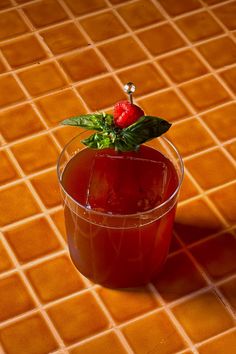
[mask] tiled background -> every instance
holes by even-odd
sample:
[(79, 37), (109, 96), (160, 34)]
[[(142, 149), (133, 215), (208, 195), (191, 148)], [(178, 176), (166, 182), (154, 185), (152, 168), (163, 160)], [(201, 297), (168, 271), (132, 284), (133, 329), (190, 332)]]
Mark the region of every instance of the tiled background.
[[(0, 353), (19, 354), (65, 353), (82, 354), (123, 354), (127, 353), (148, 354), (196, 353), (205, 354), (236, 354), (236, 333), (234, 320), (236, 308), (236, 242), (235, 238), (236, 208), (235, 158), (236, 154), (236, 1), (206, 0), (34, 0), (0, 0), (0, 145), (0, 225), (2, 229), (0, 244)], [(60, 128), (57, 123), (64, 117), (100, 109), (109, 110), (115, 102), (123, 98), (122, 84), (131, 80), (137, 85), (136, 100), (148, 113), (165, 117), (175, 123), (167, 135), (174, 141), (184, 159), (186, 172), (180, 199), (171, 253), (158, 282), (143, 289), (124, 291), (109, 290), (93, 284), (81, 277), (70, 262), (66, 245), (62, 211), (56, 178), (55, 163), (62, 146), (78, 131), (72, 127)]]

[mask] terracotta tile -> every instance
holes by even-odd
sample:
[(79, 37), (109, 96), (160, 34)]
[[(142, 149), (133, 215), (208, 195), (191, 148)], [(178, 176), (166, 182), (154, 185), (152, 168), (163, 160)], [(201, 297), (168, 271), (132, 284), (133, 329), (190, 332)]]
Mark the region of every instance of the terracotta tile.
[(41, 315), (36, 314), (30, 317), (25, 318), (10, 325), (0, 330), (0, 337), (3, 346), (7, 353), (12, 354), (17, 354), (21, 353), (28, 354), (35, 354), (35, 348), (37, 348), (37, 354), (43, 354), (51, 352), (59, 348), (53, 336)]
[(168, 258), (162, 270), (154, 284), (158, 291), (166, 302), (170, 302), (199, 289), (206, 286), (206, 282), (200, 273), (189, 258), (185, 253), (179, 253)]
[(17, 4), (24, 4), (32, 0), (15, 0)]
[(52, 214), (51, 213), (51, 217), (56, 226), (59, 230), (65, 240), (66, 240), (66, 234), (65, 223), (64, 214), (63, 210), (60, 210), (56, 212)]
[(193, 176), (202, 188), (206, 190), (207, 189), (212, 188), (231, 181), (236, 179), (236, 170), (234, 166), (219, 149), (217, 149), (212, 151), (204, 153), (194, 158), (185, 162), (185, 164), (188, 169)]
[(60, 204), (61, 202), (61, 198), (57, 177), (56, 171), (49, 171), (51, 172), (44, 173), (32, 178), (31, 181), (36, 190), (45, 206), (45, 207), (50, 208), (54, 207)]
[(28, 311), (34, 308), (34, 304), (27, 290), (20, 277), (16, 274), (7, 277), (0, 280), (0, 295), (1, 299), (0, 306), (0, 320), (3, 321), (27, 311)]
[(217, 353), (232, 354), (232, 352), (236, 350), (236, 331), (234, 331), (223, 335), (204, 344), (199, 347), (198, 348), (199, 353), (202, 354), (213, 354)]
[(127, 69), (122, 71), (117, 74), (120, 79), (124, 84), (127, 82), (134, 82), (136, 87), (135, 97), (145, 94), (149, 93), (154, 92), (166, 86), (166, 82), (160, 73), (152, 63), (146, 63), (148, 64), (143, 64), (131, 69)]
[(8, 270), (12, 268), (13, 266), (12, 262), (9, 255), (8, 255), (7, 251), (4, 246), (1, 240), (0, 243), (0, 260), (1, 258), (0, 267), (0, 273)]
[(229, 38), (227, 37), (222, 37), (224, 38), (219, 38), (203, 44), (197, 47), (200, 52), (210, 64), (213, 68), (218, 68), (223, 67), (227, 65), (235, 63), (236, 59), (236, 46), (233, 41)]
[(118, 12), (123, 18), (130, 27), (131, 29), (135, 30), (152, 24), (157, 23), (162, 20), (163, 20), (163, 16), (161, 14), (153, 4), (150, 0), (138, 0), (136, 2), (122, 6), (117, 9)]
[(222, 188), (216, 191), (209, 194), (210, 199), (211, 199), (219, 210), (227, 220), (230, 224), (234, 224), (236, 221), (236, 201), (235, 197), (236, 189), (236, 183), (233, 184)]
[(100, 74), (107, 72), (107, 70), (105, 66), (99, 57), (93, 49), (89, 49), (81, 52), (65, 56), (59, 60), (60, 63), (72, 81), (78, 81), (93, 77)]
[[(57, 66), (53, 62), (45, 64), (38, 64), (34, 67), (20, 72), (17, 74), (28, 91), (32, 96), (36, 96), (42, 94), (51, 90), (54, 90), (66, 86), (67, 84), (65, 80)], [(50, 76), (50, 80), (48, 79)]]
[(10, 159), (6, 151), (2, 150), (1, 152), (0, 150), (0, 169), (1, 173), (0, 178), (0, 185), (7, 183), (18, 178), (19, 176), (19, 175), (16, 169), (10, 160)]
[(164, 58), (158, 61), (173, 81), (177, 83), (180, 83), (184, 81), (189, 80), (202, 75), (206, 74), (208, 71), (206, 68), (196, 56), (193, 51), (189, 50), (184, 51)]
[(7, 70), (4, 63), (3, 62), (3, 61), (0, 57), (0, 74), (1, 74)]
[(179, 201), (182, 201), (190, 198), (195, 196), (199, 193), (197, 189), (186, 173), (185, 172), (181, 188), (179, 197)]
[(233, 320), (225, 308), (223, 304), (220, 299), (216, 296), (214, 292), (209, 291), (191, 299), (176, 306), (172, 309), (174, 313), (178, 320), (184, 328), (191, 340), (198, 342), (206, 339), (212, 336), (220, 333), (232, 327), (234, 323)]
[(175, 229), (181, 239), (184, 243), (189, 244), (200, 240), (208, 236), (221, 230), (223, 226), (221, 222), (218, 218), (209, 207), (203, 199), (197, 199), (187, 203), (178, 207), (177, 210), (175, 225)]
[(105, 0), (89, 0), (91, 1), (83, 0), (78, 1), (76, 0), (65, 0), (65, 2), (73, 13), (76, 15), (81, 15), (95, 11), (97, 11), (106, 7), (107, 7)]
[(122, 330), (132, 349), (136, 354), (145, 354), (149, 352), (155, 352), (159, 354), (171, 354), (184, 349), (186, 345), (180, 335), (175, 328), (173, 324), (165, 312), (162, 311), (138, 320), (126, 326)]
[(105, 40), (109, 38), (112, 38), (125, 33), (126, 31), (125, 27), (122, 24), (118, 18), (110, 11), (108, 12), (103, 12), (103, 13), (88, 17), (82, 20), (80, 20), (80, 22), (82, 26), (90, 37), (94, 42)]
[(152, 310), (158, 306), (158, 304), (154, 297), (149, 290), (143, 287), (143, 288), (130, 289), (124, 290), (119, 290), (102, 288), (98, 289), (98, 293), (102, 299), (104, 303), (110, 312), (115, 321), (119, 323), (128, 320), (146, 312)]
[(212, 5), (223, 1), (221, 0), (204, 0), (205, 3), (209, 5)]
[(182, 156), (186, 156), (193, 153), (197, 152), (209, 147), (214, 146), (214, 141), (202, 125), (197, 119), (194, 118), (189, 120), (173, 125), (169, 131), (166, 135), (176, 146)]
[(235, 158), (236, 161), (236, 142), (234, 142), (225, 146), (226, 150)]
[(58, 125), (59, 122), (66, 118), (84, 113), (85, 113), (85, 107), (81, 101), (72, 90), (64, 90), (66, 91), (56, 93), (42, 98), (37, 100), (36, 103), (48, 125), (53, 126)]
[(84, 132), (84, 129), (79, 127), (67, 126), (63, 126), (53, 132), (54, 135), (61, 145), (63, 146), (67, 143), (74, 137), (82, 132)]
[(227, 281), (220, 286), (220, 290), (223, 294), (234, 309), (236, 309), (236, 278), (233, 279), (228, 281)]
[(62, 297), (78, 291), (84, 288), (84, 285), (78, 271), (76, 269), (72, 264), (68, 257), (69, 256), (61, 256), (51, 260), (41, 263), (29, 269), (27, 269), (26, 273), (31, 283), (34, 288), (40, 299), (43, 303), (55, 300)]
[(138, 36), (148, 50), (149, 50), (152, 55), (156, 56), (164, 53), (184, 46), (185, 42), (183, 40), (170, 24), (166, 24), (139, 32)]
[(35, 27), (41, 27), (53, 24), (59, 22), (60, 22), (68, 18), (68, 16), (59, 3), (55, 0), (44, 0), (25, 6), (23, 9), (26, 14), (32, 23)]
[(111, 3), (115, 5), (125, 2), (130, 1), (128, 0), (109, 0), (110, 2)]
[(127, 352), (120, 341), (119, 337), (113, 332), (110, 332), (106, 334), (95, 338), (69, 351), (70, 354), (89, 354), (100, 353), (119, 354), (127, 354)]
[(203, 267), (207, 272), (213, 279), (217, 280), (225, 276), (233, 274), (236, 269), (235, 257), (236, 247), (236, 240), (233, 235), (229, 233), (224, 234), (204, 242), (191, 248), (191, 252), (197, 260)]
[[(109, 327), (109, 323), (103, 312), (96, 301), (91, 293), (87, 292), (83, 294), (62, 302), (54, 306), (50, 307), (47, 311), (64, 342), (69, 344), (99, 332)], [(67, 326), (64, 325), (67, 323)]]
[[(33, 109), (29, 104), (26, 104), (4, 111), (0, 113), (0, 131), (6, 141), (9, 142), (16, 140), (19, 138), (32, 134), (44, 129), (44, 127), (35, 111)], [(9, 125), (9, 121), (12, 123)]]
[(229, 100), (230, 99), (228, 94), (220, 83), (212, 76), (208, 76), (208, 77), (200, 79), (190, 83), (184, 84), (180, 88), (195, 108), (198, 112), (199, 111), (206, 109)]
[(25, 33), (29, 31), (28, 27), (20, 15), (16, 10), (10, 10), (12, 11), (5, 12), (0, 14), (0, 40), (8, 39), (9, 38)]
[(236, 9), (236, 3), (234, 2), (233, 2), (220, 6), (213, 10), (214, 13), (229, 30), (233, 30), (236, 29), (236, 19), (235, 15)]
[(133, 64), (141, 61), (147, 59), (147, 57), (142, 49), (136, 41), (130, 36), (124, 38), (116, 40), (100, 46), (98, 47), (106, 59), (113, 68), (121, 68), (127, 65)]
[(61, 248), (60, 244), (51, 227), (45, 218), (42, 217), (13, 228), (3, 233), (14, 252), (17, 258), (20, 263), (25, 263), (33, 260), (36, 258), (41, 257), (50, 253), (58, 250)]
[(220, 73), (221, 76), (229, 87), (230, 87), (233, 92), (236, 93), (236, 68), (234, 67), (232, 68), (231, 68)]
[[(14, 145), (11, 149), (20, 165), (23, 170), (26, 174), (34, 172), (39, 170), (45, 168), (55, 165), (59, 154), (58, 150), (55, 144), (51, 138), (47, 135), (43, 135), (38, 137), (37, 137), (18, 144)], [(45, 155), (45, 146), (47, 150)]]
[(8, 44), (2, 45), (1, 48), (4, 55), (7, 60), (12, 68), (16, 68), (42, 60), (46, 58), (47, 56), (41, 45), (37, 39), (33, 34), (17, 40), (12, 41)]
[(202, 114), (202, 118), (207, 124), (217, 137), (219, 139), (222, 141), (226, 141), (226, 140), (234, 138), (236, 135), (236, 125), (234, 124), (235, 120), (236, 112), (236, 103), (232, 103), (230, 104), (225, 106), (209, 112), (203, 115)]
[(5, 189), (1, 191), (0, 196), (0, 225), (3, 226), (16, 221), (35, 214), (40, 211), (38, 206), (31, 193), (27, 187), (23, 182), (14, 186)]
[(1, 0), (0, 7), (1, 10), (11, 7), (12, 7), (12, 2), (11, 4), (10, 0)]
[(199, 4), (198, 0), (184, 0), (180, 1), (170, 0), (159, 0), (159, 1), (166, 11), (172, 16), (180, 15), (181, 14), (187, 12), (192, 11), (201, 7), (200, 2)]
[(0, 77), (0, 93), (1, 91), (0, 100), (0, 107), (8, 105), (12, 103), (21, 101), (25, 99), (25, 95), (12, 75), (7, 75)]
[(189, 115), (189, 111), (181, 100), (173, 90), (169, 90), (162, 93), (158, 93), (143, 99), (139, 99), (138, 102), (144, 110), (145, 110), (146, 114), (163, 117), (168, 120), (173, 121), (185, 117)]
[(92, 110), (96, 111), (106, 107), (111, 106), (119, 100), (126, 99), (126, 95), (124, 94), (122, 89), (111, 76), (102, 79), (98, 79), (88, 83), (78, 86), (77, 88), (80, 94), (85, 101)]
[(189, 40), (193, 42), (205, 39), (222, 33), (223, 31), (221, 27), (207, 11), (202, 11), (202, 12), (184, 17), (176, 21), (177, 24), (184, 33), (188, 38)]
[(72, 23), (63, 25), (57, 26), (44, 31), (41, 31), (40, 34), (50, 49), (54, 54), (59, 54), (64, 53), (68, 51), (88, 45), (88, 43), (84, 37), (79, 29)]

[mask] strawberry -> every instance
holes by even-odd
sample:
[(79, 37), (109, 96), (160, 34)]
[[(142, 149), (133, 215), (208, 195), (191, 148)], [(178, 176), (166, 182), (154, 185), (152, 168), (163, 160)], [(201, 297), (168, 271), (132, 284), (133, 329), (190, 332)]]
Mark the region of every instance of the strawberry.
[(123, 100), (125, 101), (120, 101), (115, 104), (114, 109), (114, 121), (117, 126), (121, 128), (125, 128), (134, 123), (142, 116), (144, 115), (144, 113), (142, 109), (136, 105), (132, 104), (131, 102), (127, 101)]

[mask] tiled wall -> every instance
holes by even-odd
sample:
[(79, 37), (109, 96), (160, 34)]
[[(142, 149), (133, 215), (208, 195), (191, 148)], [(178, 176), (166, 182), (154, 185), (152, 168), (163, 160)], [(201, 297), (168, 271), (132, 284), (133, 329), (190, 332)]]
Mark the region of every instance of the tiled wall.
[[(236, 307), (236, 242), (235, 238), (236, 206), (235, 160), (236, 154), (236, 105), (235, 101), (236, 77), (236, 1), (206, 0), (34, 0), (0, 0), (0, 145), (0, 225), (2, 229), (0, 244), (0, 353), (19, 354), (66, 353), (81, 354), (170, 354), (174, 353), (231, 354), (236, 352), (235, 311)], [(67, 252), (62, 210), (56, 177), (55, 164), (62, 146), (78, 131), (73, 128), (62, 128), (57, 125), (62, 118), (95, 110), (110, 110), (113, 104), (124, 97), (121, 85), (130, 80), (137, 84), (136, 101), (149, 114), (163, 116), (175, 124), (167, 135), (174, 142), (184, 158), (186, 171), (177, 214), (175, 232), (169, 258), (158, 281), (144, 289), (125, 291), (109, 290), (92, 284), (80, 275), (71, 264)]]

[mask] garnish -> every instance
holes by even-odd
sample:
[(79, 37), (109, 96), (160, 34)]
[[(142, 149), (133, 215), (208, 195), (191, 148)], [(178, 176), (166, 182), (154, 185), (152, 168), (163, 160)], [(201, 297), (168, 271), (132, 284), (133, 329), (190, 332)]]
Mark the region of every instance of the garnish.
[(125, 84), (125, 90), (130, 96), (130, 101), (121, 101), (115, 104), (114, 109), (114, 116), (105, 112), (88, 114), (69, 118), (61, 122), (62, 125), (80, 126), (89, 130), (93, 130), (97, 131), (89, 137), (81, 141), (90, 148), (96, 149), (113, 148), (118, 151), (130, 151), (137, 150), (141, 144), (165, 133), (170, 128), (171, 124), (162, 118), (150, 116), (145, 116), (143, 110), (132, 102), (132, 94), (136, 87), (131, 83)]

